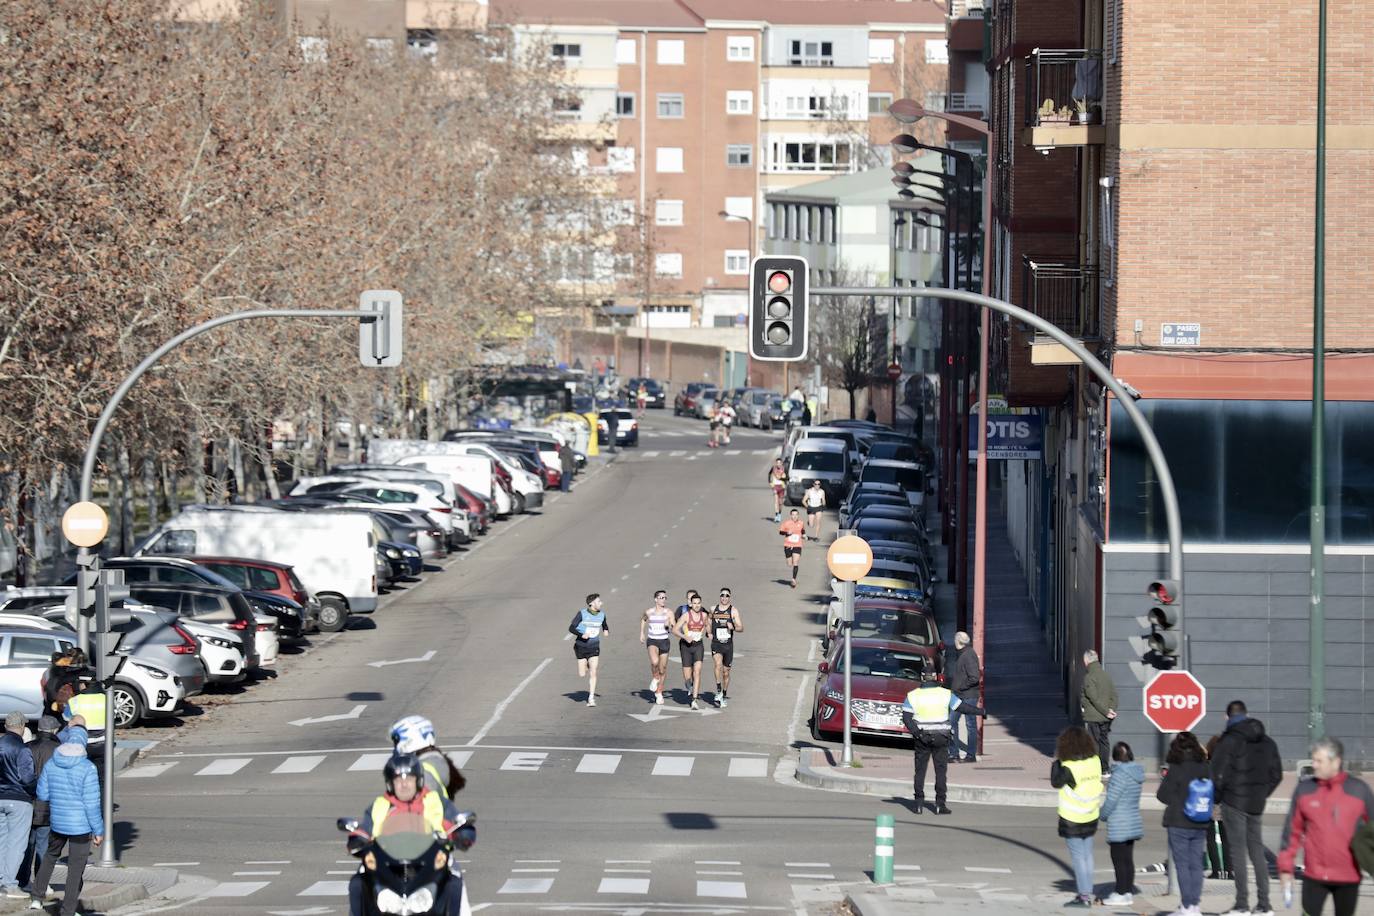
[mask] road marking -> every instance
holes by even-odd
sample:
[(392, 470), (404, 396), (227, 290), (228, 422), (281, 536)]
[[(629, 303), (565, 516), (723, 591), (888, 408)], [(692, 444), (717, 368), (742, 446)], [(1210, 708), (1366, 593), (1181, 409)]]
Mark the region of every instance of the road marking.
[(251, 762), (251, 758), (226, 758), (213, 761), (196, 773), (195, 776), (225, 776), (234, 774), (246, 766)]
[(555, 881), (551, 878), (508, 878), (502, 887), (498, 890), (497, 894), (547, 894), (551, 889)]
[(659, 456), (660, 452), (656, 450), (652, 450), (643, 453), (642, 457), (647, 458), (655, 458)]
[(366, 770), (375, 772), (380, 770), (391, 757), (392, 753), (370, 753), (359, 756), (352, 765), (347, 768), (349, 772)]
[(206, 897), (246, 897), (268, 886), (270, 882), (221, 882), (206, 893)]
[(357, 704), (348, 712), (318, 717), (293, 720), (287, 723), (298, 727), (308, 725), (338, 721), (359, 719), (367, 704)]
[(253, 861), (246, 861), (242, 864), (250, 866), (279, 865), (287, 865), (292, 864), (292, 860), (257, 860)]
[(766, 448), (764, 449), (756, 449), (751, 452), (755, 455), (768, 455), (774, 452), (776, 449)]
[(719, 714), (720, 710), (707, 706), (695, 710), (679, 707), (672, 707), (673, 712), (668, 712), (668, 707), (656, 705), (650, 705), (648, 713), (637, 714), (633, 713), (627, 714), (631, 717), (645, 723), (650, 723), (662, 720), (672, 720), (684, 716), (705, 716)]
[(514, 689), (495, 709), (492, 716), (487, 722), (467, 744), (469, 746), (476, 746), (500, 720), (505, 710), (532, 680), (533, 680), (554, 660), (550, 657), (545, 659), (528, 675)]
[(829, 868), (831, 863), (809, 862), (785, 862), (784, 865), (787, 868), (810, 868), (814, 869)]
[(690, 776), (694, 762), (694, 758), (689, 756), (661, 756), (656, 759), (651, 775), (656, 776)]
[(232, 877), (271, 876), (278, 876), (283, 873), (279, 870), (251, 870), (247, 871), (238, 871), (232, 872)]
[(538, 771), (548, 756), (547, 753), (511, 752), (499, 768), (504, 771)]
[(552, 864), (556, 865), (561, 863), (561, 860), (514, 860), (515, 864)]
[(619, 874), (651, 874), (651, 869), (647, 868), (612, 868), (608, 867), (603, 869), (606, 873)]
[(288, 758), (272, 770), (272, 774), (296, 774), (309, 773), (325, 760), (325, 756), (297, 756)]
[(650, 552), (647, 552), (643, 554), (644, 558), (648, 558), (652, 556)]
[(606, 865), (648, 865), (651, 860), (645, 859), (606, 859)]
[(596, 893), (607, 894), (648, 894), (650, 879), (646, 878), (634, 878), (602, 877)]
[[(792, 717), (784, 737), (784, 744), (788, 746), (795, 744), (798, 739), (797, 730), (804, 714), (803, 709), (806, 688), (813, 680), (813, 676), (809, 670), (801, 675)], [(807, 668), (810, 669), (814, 662), (818, 644), (817, 640), (810, 640), (807, 660)]]
[(623, 574), (621, 578), (622, 581), (626, 580), (629, 578), (629, 574)]
[(706, 457), (712, 454), (712, 450), (700, 450), (695, 453), (695, 457)]
[(549, 873), (557, 874), (560, 870), (559, 868), (511, 868), (512, 873), (532, 874)]
[(153, 863), (152, 867), (189, 867), (198, 866), (202, 863), (198, 862), (157, 862)]
[(614, 774), (621, 760), (621, 756), (613, 754), (584, 754), (574, 772), (581, 773)]
[(836, 875), (829, 873), (796, 873), (791, 872), (787, 873), (787, 878), (800, 879), (823, 880), (834, 880)]
[(740, 866), (742, 862), (735, 860), (695, 860), (694, 864), (699, 865), (730, 866)]
[(436, 650), (429, 650), (424, 655), (417, 657), (395, 660), (385, 660), (369, 662), (368, 666), (379, 668), (394, 665), (428, 662), (433, 659), (436, 654)]
[(697, 880), (696, 884), (698, 897), (717, 897), (743, 899), (747, 897), (746, 888), (744, 882), (712, 881)]
[(354, 868), (355, 869), (333, 870), (326, 871), (326, 874), (330, 876), (350, 876), (356, 873), (358, 869)]
[(313, 897), (322, 896), (347, 896), (349, 881), (323, 880), (314, 883), (297, 894), (297, 896), (309, 896)]
[(637, 569), (641, 567), (641, 563), (637, 563), (633, 564), (632, 569)]
[(454, 766), (460, 768), (466, 765), (473, 755), (473, 751), (455, 751), (447, 755), (452, 761)]
[(166, 763), (148, 764), (132, 768), (128, 771), (120, 774), (120, 779), (133, 778), (149, 778), (158, 776), (165, 772), (175, 765), (175, 762)]
[(893, 866), (894, 870), (921, 871), (921, 866), (917, 865), (902, 865), (898, 864)]
[(998, 867), (964, 866), (966, 872), (987, 873), (1012, 874), (1011, 868)]
[(762, 778), (767, 776), (767, 768), (768, 762), (766, 758), (731, 758), (729, 765), (728, 777)]
[(696, 875), (718, 876), (742, 876), (743, 872), (736, 870), (714, 870), (698, 869)]

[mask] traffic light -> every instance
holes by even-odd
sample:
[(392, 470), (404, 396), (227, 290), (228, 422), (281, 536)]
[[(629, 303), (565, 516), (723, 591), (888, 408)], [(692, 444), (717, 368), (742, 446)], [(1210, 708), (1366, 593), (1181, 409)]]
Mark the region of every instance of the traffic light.
[(359, 341), (359, 358), (363, 367), (390, 367), (400, 365), (402, 360), (402, 323), (403, 301), (401, 293), (393, 290), (366, 290), (360, 296), (359, 311), (375, 313), (377, 318), (360, 318)]
[(1147, 592), (1154, 604), (1148, 613), (1151, 631), (1147, 641), (1148, 651), (1142, 661), (1160, 670), (1176, 668), (1181, 661), (1183, 646), (1181, 591), (1180, 583), (1173, 580), (1160, 580), (1150, 584)]
[(792, 256), (761, 256), (753, 261), (751, 273), (751, 307), (749, 315), (749, 350), (754, 359), (769, 361), (799, 361), (805, 358), (808, 346), (807, 295), (808, 265), (805, 258)]

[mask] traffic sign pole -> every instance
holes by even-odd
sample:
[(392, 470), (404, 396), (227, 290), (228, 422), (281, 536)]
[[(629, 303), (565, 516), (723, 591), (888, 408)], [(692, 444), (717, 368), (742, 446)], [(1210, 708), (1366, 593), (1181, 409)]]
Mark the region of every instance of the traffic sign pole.
[(844, 581), (842, 587), (842, 613), (846, 623), (844, 634), (844, 694), (842, 766), (852, 767), (853, 759), (851, 723), (852, 689), (852, 623), (854, 615), (854, 601), (855, 587), (853, 581)]
[(872, 550), (865, 540), (856, 536), (852, 530), (843, 530), (827, 550), (827, 564), (832, 574), (841, 581), (841, 615), (845, 622), (843, 650), (844, 681), (842, 766), (853, 767), (851, 720), (852, 688), (852, 623), (854, 616), (855, 581), (867, 574), (872, 566)]

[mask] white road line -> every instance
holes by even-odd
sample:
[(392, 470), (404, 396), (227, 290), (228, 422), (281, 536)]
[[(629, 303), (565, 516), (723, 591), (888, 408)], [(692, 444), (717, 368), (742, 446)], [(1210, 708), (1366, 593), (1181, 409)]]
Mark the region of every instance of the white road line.
[(221, 882), (206, 893), (206, 897), (246, 897), (268, 886), (270, 882), (250, 881), (248, 882)]
[(682, 450), (674, 450), (669, 453), (669, 457), (681, 457), (686, 455), (686, 451)]
[(501, 894), (547, 894), (553, 886), (554, 878), (508, 878), (504, 884), (496, 893)]
[(195, 776), (219, 776), (232, 775), (245, 767), (251, 762), (251, 758), (226, 758), (213, 761), (197, 772)]
[(966, 866), (963, 869), (968, 872), (985, 873), (1012, 874), (1011, 868), (997, 867)]
[(642, 457), (647, 458), (655, 458), (659, 456), (660, 452), (655, 450), (651, 450), (643, 453)]
[(514, 860), (514, 864), (555, 864), (553, 865), (561, 864), (561, 860)]
[(279, 870), (250, 870), (246, 871), (238, 871), (232, 872), (232, 877), (257, 876), (278, 876), (283, 873)]
[(698, 865), (719, 866), (740, 866), (742, 862), (735, 860), (695, 860), (694, 864)]
[(651, 864), (651, 860), (604, 860), (606, 865), (647, 865)]
[(621, 755), (615, 754), (584, 754), (574, 772), (581, 773), (614, 774), (621, 761)]
[(647, 868), (608, 868), (603, 869), (604, 872), (611, 874), (651, 874), (651, 869)]
[(511, 752), (499, 768), (504, 771), (538, 771), (549, 755), (545, 753)]
[(651, 775), (656, 776), (690, 776), (694, 762), (694, 758), (689, 756), (661, 756), (656, 759)]
[(254, 861), (246, 861), (242, 864), (249, 866), (284, 865), (292, 864), (292, 860), (256, 860)]
[(358, 869), (337, 870), (332, 870), (326, 871), (326, 875), (331, 876), (350, 876), (356, 873)]
[(325, 756), (297, 756), (288, 758), (272, 770), (272, 774), (298, 774), (309, 773), (325, 760)]
[(554, 660), (550, 657), (545, 659), (528, 675), (514, 689), (496, 708), (488, 721), (466, 745), (470, 746), (476, 746), (500, 720), (505, 710), (532, 680), (533, 680)]
[(834, 880), (836, 875), (829, 873), (794, 873), (790, 872), (786, 874), (788, 878), (797, 879), (826, 880)]
[(132, 778), (152, 778), (160, 775), (175, 765), (175, 762), (148, 764), (135, 767), (119, 775), (121, 779)]
[(754, 757), (752, 758), (731, 758), (728, 771), (728, 777), (753, 778), (766, 778), (768, 774), (768, 759)]
[(744, 882), (701, 881), (697, 880), (697, 897), (719, 897), (739, 899), (747, 898), (746, 888)]
[(335, 896), (342, 897), (348, 895), (348, 881), (318, 881), (296, 894), (300, 897), (308, 896), (312, 897), (327, 896)]
[(360, 756), (353, 764), (349, 766), (348, 771), (370, 771), (375, 772), (385, 765), (393, 754), (387, 753), (368, 753)]
[(751, 452), (755, 455), (767, 455), (772, 453), (776, 450), (772, 449), (756, 449)]
[(602, 877), (596, 893), (603, 894), (647, 894), (649, 890), (650, 878), (628, 878)]
[(644, 558), (648, 558), (652, 556), (650, 552), (646, 552), (643, 556)]
[(188, 867), (199, 866), (201, 862), (157, 862), (153, 863), (152, 867)]
[(695, 457), (706, 457), (712, 454), (712, 450), (700, 450), (696, 452)]
[(896, 871), (922, 871), (921, 866), (917, 865), (904, 865), (898, 864), (893, 866)]
[(511, 873), (529, 874), (550, 873), (556, 874), (561, 870), (558, 868), (512, 868)]
[[(642, 563), (637, 563), (633, 564), (632, 569), (636, 569), (640, 568), (641, 564)], [(646, 556), (648, 556), (647, 553)]]
[(787, 868), (809, 868), (814, 869), (829, 868), (831, 863), (809, 862), (785, 862), (784, 865)]
[(629, 574), (623, 574), (621, 578), (622, 581), (626, 580), (629, 578)]
[(698, 869), (696, 875), (714, 876), (742, 876), (743, 872), (736, 870), (716, 870)]

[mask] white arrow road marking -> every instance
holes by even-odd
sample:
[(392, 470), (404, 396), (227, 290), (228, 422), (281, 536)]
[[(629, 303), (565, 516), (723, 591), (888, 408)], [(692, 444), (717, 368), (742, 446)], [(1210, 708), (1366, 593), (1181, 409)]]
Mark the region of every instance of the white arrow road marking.
[(646, 723), (652, 722), (661, 719), (673, 719), (683, 715), (693, 715), (706, 716), (718, 714), (720, 710), (709, 707), (693, 710), (686, 708), (675, 709), (670, 713), (666, 707), (656, 705), (651, 707), (649, 712), (644, 714), (628, 714), (633, 718)]
[(430, 661), (436, 654), (436, 650), (429, 650), (423, 656), (397, 660), (381, 660), (368, 663), (369, 666), (379, 668), (387, 666), (411, 663), (421, 663)]
[(359, 719), (367, 704), (357, 704), (347, 713), (342, 713), (319, 717), (294, 720), (287, 723), (296, 726), (301, 726), (328, 722)]

